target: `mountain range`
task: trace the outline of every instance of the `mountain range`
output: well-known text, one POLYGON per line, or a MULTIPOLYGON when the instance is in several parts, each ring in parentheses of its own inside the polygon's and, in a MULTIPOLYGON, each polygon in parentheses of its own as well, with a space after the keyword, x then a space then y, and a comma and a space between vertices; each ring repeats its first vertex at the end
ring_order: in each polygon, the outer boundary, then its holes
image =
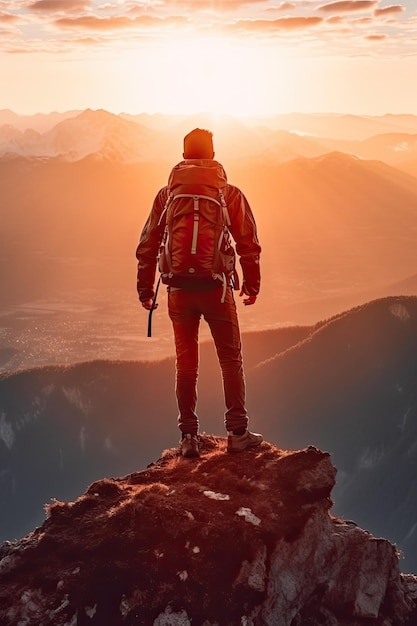
MULTIPOLYGON (((313 445, 329 452, 339 471, 334 492, 335 511, 339 516, 356 521, 366 530, 395 542, 403 554, 399 567, 404 571, 417 571, 415 476, 417 457, 417 297, 392 297, 371 302, 313 326, 278 329, 243 335, 250 427, 281 448, 292 449, 313 445)), ((2 376, 0 380, 0 443, 2 518, 2 539, 11 539, 23 535, 43 520, 42 507, 52 498, 72 500, 92 481, 105 476, 117 476, 141 469, 178 438, 174 392, 174 360, 167 359, 151 363, 100 361, 35 369, 2 376)), ((202 432, 221 433, 223 429, 223 403, 220 377, 212 344, 203 344, 201 354, 201 370, 199 382, 199 410, 202 432)))
POLYGON ((271 119, 252 120, 251 124, 228 118, 213 118, 207 115, 166 118, 162 116, 130 115, 116 115, 103 110, 72 112, 21 117, 5 109, 0 114, 0 159, 11 159, 17 155, 34 158, 55 157, 72 162, 92 155, 96 158, 129 163, 151 161, 165 162, 175 160, 178 153, 178 141, 194 126, 209 127, 215 131, 217 151, 224 154, 225 160, 259 159, 276 164, 299 157, 314 158, 335 150, 369 160, 376 159, 401 168, 410 173, 417 175, 417 116, 384 116, 376 118, 363 116, 305 115, 278 116, 271 119))

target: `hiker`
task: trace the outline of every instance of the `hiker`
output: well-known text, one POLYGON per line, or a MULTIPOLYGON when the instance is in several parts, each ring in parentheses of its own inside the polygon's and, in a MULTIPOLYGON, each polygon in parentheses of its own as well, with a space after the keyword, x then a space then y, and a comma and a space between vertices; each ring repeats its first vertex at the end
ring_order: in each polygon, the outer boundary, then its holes
POLYGON ((143 307, 151 312, 156 306, 154 285, 157 261, 163 283, 167 285, 169 316, 173 324, 176 352, 176 395, 179 413, 178 424, 181 432, 180 451, 184 457, 199 457, 199 422, 196 410, 199 349, 198 344, 198 332, 201 315, 208 324, 215 344, 222 374, 226 410, 225 425, 228 433, 227 448, 228 452, 239 452, 258 446, 263 440, 262 435, 248 431, 248 417, 245 405, 245 381, 241 349, 241 340, 233 289, 239 289, 237 273, 234 268, 235 254, 229 234, 234 238, 243 274, 243 281, 240 291, 245 306, 255 304, 260 286, 259 245, 254 217, 245 196, 238 188, 227 183, 226 174, 221 164, 214 160, 212 132, 196 128, 184 137, 183 161, 173 168, 167 185, 158 192, 142 232, 136 254, 138 262, 137 287, 140 301, 143 307))

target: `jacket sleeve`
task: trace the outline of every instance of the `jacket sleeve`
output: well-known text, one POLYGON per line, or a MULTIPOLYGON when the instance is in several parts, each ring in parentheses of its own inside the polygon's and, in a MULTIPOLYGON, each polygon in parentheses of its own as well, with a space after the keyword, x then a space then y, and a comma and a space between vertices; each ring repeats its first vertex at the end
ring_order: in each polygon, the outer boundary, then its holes
POLYGON ((154 287, 157 260, 159 248, 163 236, 165 221, 159 222, 162 213, 167 199, 167 188, 165 187, 160 190, 155 198, 151 211, 143 228, 136 251, 137 265, 137 289, 140 301, 145 301, 153 298, 155 294, 154 287))
POLYGON ((260 257, 261 247, 258 240, 256 224, 252 211, 247 200, 242 192, 236 187, 232 185, 227 185, 226 202, 228 209, 231 222, 230 231, 236 243, 236 252, 240 258, 240 262, 243 274, 243 279, 242 290, 248 295, 258 295, 260 288, 260 257))

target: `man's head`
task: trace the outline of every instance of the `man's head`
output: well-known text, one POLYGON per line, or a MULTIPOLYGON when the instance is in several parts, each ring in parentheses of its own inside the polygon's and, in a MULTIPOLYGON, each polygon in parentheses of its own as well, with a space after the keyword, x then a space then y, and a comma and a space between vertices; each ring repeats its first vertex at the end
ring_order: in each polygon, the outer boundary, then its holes
POLYGON ((184 137, 184 151, 183 155, 184 159, 214 159, 213 139, 212 141, 213 133, 207 130, 196 128, 184 137))

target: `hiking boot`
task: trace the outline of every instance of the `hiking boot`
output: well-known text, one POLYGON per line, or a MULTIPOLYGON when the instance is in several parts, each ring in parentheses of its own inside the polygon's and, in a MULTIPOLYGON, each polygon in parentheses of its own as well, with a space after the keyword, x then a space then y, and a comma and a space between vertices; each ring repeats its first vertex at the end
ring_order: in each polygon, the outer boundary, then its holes
POLYGON ((180 447, 181 455, 186 458, 199 457, 199 446, 198 437, 189 433, 185 434, 180 442, 180 447))
POLYGON ((247 429, 243 435, 235 435, 231 433, 228 434, 227 449, 228 452, 241 452, 245 450, 253 448, 259 445, 263 440, 262 434, 252 433, 247 429))

